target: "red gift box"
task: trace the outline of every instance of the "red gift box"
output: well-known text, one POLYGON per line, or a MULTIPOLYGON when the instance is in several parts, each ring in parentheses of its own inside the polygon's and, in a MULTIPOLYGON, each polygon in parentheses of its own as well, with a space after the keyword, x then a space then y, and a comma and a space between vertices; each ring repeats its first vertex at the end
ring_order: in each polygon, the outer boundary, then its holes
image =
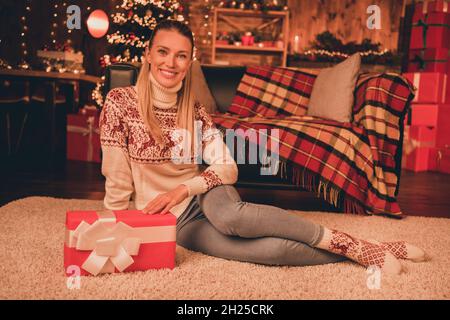
POLYGON ((438 12, 449 13, 450 11, 450 6, 447 0, 436 0, 438 1, 434 1, 428 2, 427 11, 430 12, 438 12))
POLYGON ((447 74, 438 73, 434 72, 421 72, 419 73, 405 73, 404 76, 411 82, 412 82, 417 90, 415 93, 414 103, 445 103, 450 96, 450 95, 447 91, 447 74))
POLYGON ((101 149, 99 129, 98 125, 99 123, 99 117, 79 114, 69 114, 67 117, 67 159, 72 160, 95 162, 100 163, 101 161, 101 149))
POLYGON ((80 109, 78 113, 82 115, 88 116, 92 116, 99 117, 100 113, 100 111, 97 107, 93 106, 92 106, 87 105, 80 109))
POLYGON ((175 266, 176 240, 176 218, 172 213, 147 215, 138 210, 132 210, 112 211, 106 210, 104 211, 67 211, 66 216, 66 238, 64 246, 64 266, 66 275, 70 276, 74 269, 77 269, 79 275, 97 275, 103 273, 130 272, 142 270, 168 268, 172 270, 175 266))
POLYGON ((415 4, 414 9, 414 13, 412 22, 413 24, 418 22, 419 20, 423 19, 424 15, 428 12, 428 7, 426 2, 424 6, 424 2, 419 2, 415 4))
POLYGON ((242 45, 247 46, 252 46, 254 43, 254 36, 246 35, 245 35, 241 37, 242 45))
POLYGON ((450 145, 450 105, 443 105, 439 106, 439 113, 437 125, 436 142, 436 146, 440 148, 448 148, 450 145))
POLYGON ((450 50, 442 48, 429 48, 425 49, 418 49, 410 50, 409 57, 408 72, 436 72, 447 73, 450 63, 450 50))
POLYGON ((404 130, 403 151, 402 168, 416 172, 423 171, 427 171, 429 166, 428 159, 429 161, 429 149, 435 147, 436 129, 423 126, 406 126, 404 130))
POLYGON ((439 105, 435 104, 412 104, 408 115, 409 119, 408 124, 415 126, 423 126, 436 127, 438 120, 438 113, 439 105))
POLYGON ((435 12, 446 13, 450 13, 449 9, 449 5, 448 1, 444 0, 440 0, 434 1, 425 0, 422 2, 417 2, 415 5, 413 20, 413 23, 415 23, 421 19, 423 18, 424 14, 429 13, 435 12))
POLYGON ((446 148, 431 148, 429 154, 429 170, 431 171, 435 171, 443 173, 449 173, 450 175, 450 149, 446 148))
MULTIPOLYGON (((418 20, 413 22, 413 26, 411 32, 410 49, 433 48, 450 48, 450 14, 446 13, 439 13, 433 12, 422 15, 418 20)), ((413 18, 417 20, 417 17, 413 18)))

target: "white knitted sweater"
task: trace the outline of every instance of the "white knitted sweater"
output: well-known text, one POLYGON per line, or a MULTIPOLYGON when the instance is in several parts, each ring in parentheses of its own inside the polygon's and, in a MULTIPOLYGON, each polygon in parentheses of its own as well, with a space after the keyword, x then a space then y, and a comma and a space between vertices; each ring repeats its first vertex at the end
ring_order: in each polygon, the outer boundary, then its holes
POLYGON ((169 89, 160 86, 155 80, 151 78, 155 114, 162 127, 164 146, 158 145, 148 132, 138 110, 137 93, 135 87, 125 87, 113 89, 108 93, 100 117, 100 131, 102 151, 102 174, 106 177, 104 207, 111 210, 121 210, 128 209, 130 200, 134 199, 136 209, 142 209, 158 194, 167 192, 182 184, 188 186, 189 196, 185 200, 170 210, 175 216, 179 217, 194 196, 206 192, 216 186, 223 184, 235 184, 238 174, 237 166, 223 140, 221 133, 215 127, 210 116, 201 104, 195 104, 195 119, 201 122, 201 151, 203 159, 208 165, 205 170, 191 157, 189 163, 177 163, 172 155, 179 153, 174 132, 177 128, 176 122, 177 110, 176 102, 177 90, 169 89))

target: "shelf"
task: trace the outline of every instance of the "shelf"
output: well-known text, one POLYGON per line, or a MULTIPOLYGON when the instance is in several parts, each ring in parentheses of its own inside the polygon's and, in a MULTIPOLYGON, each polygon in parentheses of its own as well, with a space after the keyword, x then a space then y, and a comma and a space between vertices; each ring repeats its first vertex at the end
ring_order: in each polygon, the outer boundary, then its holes
POLYGON ((284 49, 283 48, 269 47, 247 46, 225 45, 215 45, 215 48, 220 49, 228 50, 245 51, 250 51, 269 52, 276 52, 283 53, 284 49))
POLYGON ((236 9, 226 8, 214 8, 212 39, 212 46, 211 63, 215 65, 216 57, 216 51, 232 51, 244 53, 247 52, 254 55, 260 54, 261 56, 265 53, 281 54, 281 66, 286 68, 287 62, 287 57, 289 33, 289 11, 269 11, 265 12, 253 10, 236 9), (259 30, 277 25, 282 28, 279 32, 283 34, 284 43, 282 48, 278 47, 241 46, 222 44, 217 44, 216 42, 218 31, 218 19, 222 20, 236 30, 243 31, 249 30, 248 19, 244 20, 240 17, 260 18, 259 19, 251 19, 260 24, 260 19, 264 22, 256 28, 259 30), (230 17, 238 17, 233 19, 230 17), (242 20, 244 22, 238 22, 242 20), (269 20, 268 22, 263 20, 269 20))

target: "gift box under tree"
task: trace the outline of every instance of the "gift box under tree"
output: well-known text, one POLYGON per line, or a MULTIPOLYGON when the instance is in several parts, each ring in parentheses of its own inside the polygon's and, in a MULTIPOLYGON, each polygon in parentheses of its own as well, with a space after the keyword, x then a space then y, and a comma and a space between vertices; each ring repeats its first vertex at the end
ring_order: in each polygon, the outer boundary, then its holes
POLYGON ((435 147, 436 133, 436 129, 423 126, 405 126, 404 133, 403 149, 402 168, 416 172, 424 171, 428 171, 429 165, 429 154, 431 148, 435 147))
POLYGON ((176 238, 176 217, 172 214, 145 214, 138 210, 132 210, 112 211, 106 210, 104 211, 67 211, 66 216, 66 234, 64 248, 64 267, 67 275, 71 277, 74 267, 79 268, 81 275, 97 275, 102 273, 129 272, 142 270, 168 268, 172 270, 175 266, 176 238))
POLYGON ((84 115, 81 110, 78 114, 71 114, 67 115, 67 159, 72 160, 95 162, 100 163, 101 161, 101 150, 99 126, 99 118, 98 114, 94 114, 91 112, 86 112, 84 115))

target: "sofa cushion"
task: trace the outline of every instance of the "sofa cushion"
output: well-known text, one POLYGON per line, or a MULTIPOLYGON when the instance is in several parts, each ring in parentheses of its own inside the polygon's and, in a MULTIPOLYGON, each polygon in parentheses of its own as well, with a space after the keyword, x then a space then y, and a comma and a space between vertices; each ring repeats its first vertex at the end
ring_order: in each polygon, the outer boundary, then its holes
POLYGON ((360 70, 361 58, 359 53, 353 55, 344 61, 331 68, 321 70, 314 84, 308 106, 307 115, 329 119, 341 122, 350 122, 352 117, 352 110, 354 99, 354 94, 357 78, 360 70))
POLYGON ((223 113, 227 112, 232 102, 232 100, 237 90, 237 88, 247 68, 243 66, 233 66, 211 65, 202 65, 201 67, 207 83, 213 97, 214 97, 217 107, 217 111, 223 113))
POLYGON ((274 116, 305 115, 313 85, 316 75, 292 69, 261 66, 253 66, 247 68, 245 73, 239 84, 238 88, 228 112, 244 117, 253 116, 272 117, 274 116))

